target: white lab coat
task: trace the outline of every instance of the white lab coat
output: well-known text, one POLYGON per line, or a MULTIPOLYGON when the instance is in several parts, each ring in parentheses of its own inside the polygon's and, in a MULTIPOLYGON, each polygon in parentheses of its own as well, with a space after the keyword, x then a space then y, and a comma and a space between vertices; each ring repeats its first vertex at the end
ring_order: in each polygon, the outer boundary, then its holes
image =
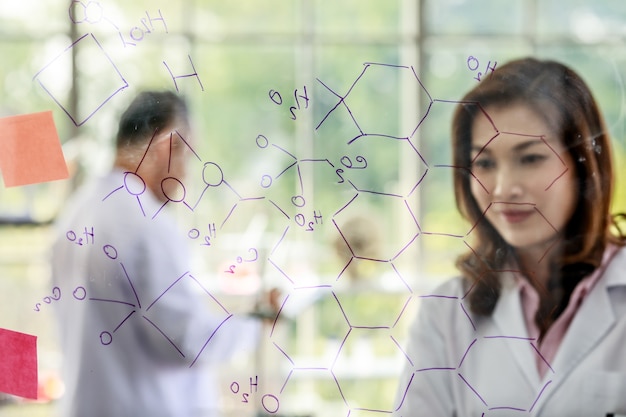
POLYGON ((424 297, 417 318, 411 328, 406 354, 407 360, 399 386, 394 416, 411 417, 497 417, 526 415, 549 417, 598 417, 626 415, 626 248, 620 248, 601 278, 587 295, 571 323, 547 373, 541 379, 536 366, 537 354, 527 333, 518 290, 511 273, 503 272, 501 278, 504 287, 492 317, 478 317, 471 314, 466 303, 461 279, 457 278, 443 284, 432 294, 446 297, 424 297))
MULTIPOLYGON (((218 389, 212 380, 210 366, 233 351, 237 339, 254 337, 258 323, 237 324, 237 330, 232 327, 233 317, 218 305, 194 278, 190 266, 185 236, 165 210, 152 219, 162 205, 148 190, 137 197, 122 188, 106 196, 124 184, 123 172, 116 170, 96 183, 87 186, 74 197, 56 223, 56 238, 52 253, 52 281, 61 291, 61 298, 57 303, 61 334, 60 339, 64 359, 63 374, 66 390, 61 402, 60 415, 64 417, 215 416, 218 408, 218 389), (74 242, 69 241, 67 233, 70 229, 77 237, 74 242), (85 228, 94 234, 92 242, 84 232, 85 228), (83 238, 82 245, 77 244, 79 238, 83 238)), ((137 194, 140 188, 131 188, 137 194)))

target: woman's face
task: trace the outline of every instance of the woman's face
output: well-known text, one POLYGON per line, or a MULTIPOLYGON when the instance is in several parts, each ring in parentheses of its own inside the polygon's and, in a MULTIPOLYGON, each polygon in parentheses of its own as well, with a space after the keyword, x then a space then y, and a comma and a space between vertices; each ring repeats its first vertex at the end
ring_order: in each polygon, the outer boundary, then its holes
POLYGON ((514 104, 504 107, 490 107, 485 110, 492 122, 481 113, 474 121, 471 133, 471 169, 474 176, 471 182, 471 192, 486 218, 508 244, 519 250, 529 250, 544 253, 550 248, 572 215, 577 201, 577 184, 573 161, 557 134, 533 109, 523 104, 514 104))

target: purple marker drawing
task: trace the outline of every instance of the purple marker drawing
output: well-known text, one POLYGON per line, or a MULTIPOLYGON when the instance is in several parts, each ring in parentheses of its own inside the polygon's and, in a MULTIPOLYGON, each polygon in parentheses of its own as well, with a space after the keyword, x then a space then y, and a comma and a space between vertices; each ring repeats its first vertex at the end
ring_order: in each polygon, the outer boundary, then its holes
POLYGON ((128 87, 128 84, 114 63, 93 34, 84 35, 75 41, 55 58, 43 67, 33 78, 52 99, 67 115, 76 126, 81 126, 86 122, 110 100, 117 94, 128 87), (67 92, 64 88, 63 83, 59 83, 56 78, 58 73, 65 73, 70 71, 72 55, 77 50, 90 56, 90 66, 98 69, 99 85, 105 85, 110 86, 108 90, 103 91, 94 89, 87 103, 81 107, 80 115, 70 105, 67 92))

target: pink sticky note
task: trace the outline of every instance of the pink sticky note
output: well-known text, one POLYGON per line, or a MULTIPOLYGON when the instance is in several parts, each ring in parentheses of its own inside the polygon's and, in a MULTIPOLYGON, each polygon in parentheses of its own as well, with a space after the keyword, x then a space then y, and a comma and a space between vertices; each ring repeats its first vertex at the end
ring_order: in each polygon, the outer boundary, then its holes
POLYGON ((36 336, 31 335, 0 328, 0 392, 4 392, 10 394, 32 399, 37 399, 38 376, 36 336))
POLYGON ((51 111, 0 118, 0 167, 6 187, 18 186, 68 178, 68 171, 51 111))

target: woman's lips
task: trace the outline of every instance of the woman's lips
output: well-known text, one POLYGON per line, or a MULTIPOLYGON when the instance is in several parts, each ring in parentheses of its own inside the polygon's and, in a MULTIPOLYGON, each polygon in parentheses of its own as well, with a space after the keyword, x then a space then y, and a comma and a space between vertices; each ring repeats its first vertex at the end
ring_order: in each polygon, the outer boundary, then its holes
POLYGON ((534 214, 534 210, 504 210, 500 211, 500 215, 506 222, 511 223, 519 223, 524 221, 532 215, 534 214))

